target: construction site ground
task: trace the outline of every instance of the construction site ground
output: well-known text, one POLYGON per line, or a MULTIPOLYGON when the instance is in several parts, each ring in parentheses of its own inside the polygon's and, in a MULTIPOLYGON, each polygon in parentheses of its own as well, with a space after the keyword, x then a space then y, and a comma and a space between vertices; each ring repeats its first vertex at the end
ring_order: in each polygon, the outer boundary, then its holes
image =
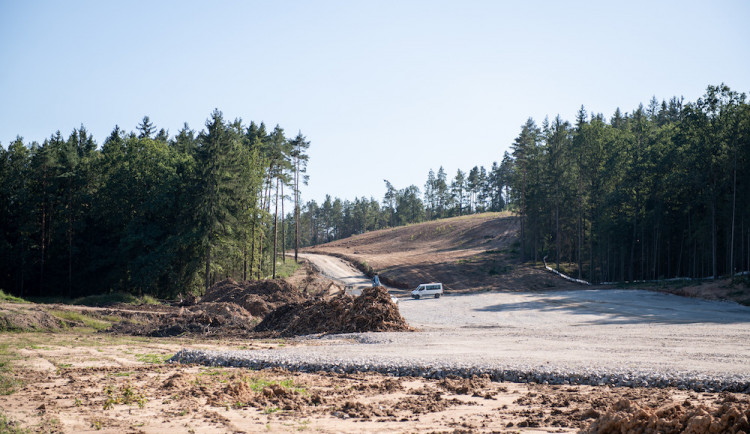
MULTIPOLYGON (((609 432, 632 429, 636 432, 702 432, 749 431, 750 399, 746 394, 657 388, 494 382, 485 377, 434 379, 389 376, 375 373, 346 374, 242 369, 166 363, 181 348, 350 359, 359 355, 368 359, 391 358, 509 366, 558 366, 562 368, 649 369, 665 372, 691 371, 716 376, 749 376, 750 307, 705 298, 747 297, 747 289, 728 282, 667 287, 668 292, 690 291, 691 298, 638 289, 582 288, 529 265, 520 265, 514 241, 518 227, 511 215, 494 214, 429 223, 355 237, 310 250, 347 257, 373 268, 387 279, 409 286, 422 280, 446 282, 446 294, 438 299, 411 300, 406 289, 390 287, 399 300, 398 311, 415 331, 282 338, 258 334, 250 328, 263 318, 248 311, 276 307, 237 291, 244 283, 223 282, 228 301, 169 306, 120 306, 100 308, 77 306, 0 303, 0 318, 5 327, 0 336, 0 432, 199 432, 609 432), (182 330, 182 336, 151 334, 163 330, 182 330)), ((366 286, 369 279, 345 263, 308 255, 325 276, 308 266, 286 281, 301 293, 330 299, 350 285, 366 286), (331 262, 346 275, 320 265, 331 262)))

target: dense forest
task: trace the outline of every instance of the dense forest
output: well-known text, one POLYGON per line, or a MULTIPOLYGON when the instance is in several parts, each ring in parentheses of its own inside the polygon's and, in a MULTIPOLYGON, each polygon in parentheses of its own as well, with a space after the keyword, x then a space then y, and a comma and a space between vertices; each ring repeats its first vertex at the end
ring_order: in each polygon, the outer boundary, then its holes
POLYGON ((750 109, 745 96, 724 86, 709 86, 705 95, 693 103, 676 98, 660 102, 655 99, 627 114, 618 110, 608 120, 601 114, 590 114, 582 107, 573 123, 558 117, 539 126, 530 118, 501 161, 488 170, 481 166, 466 172, 459 170, 450 180, 441 166, 437 174, 430 170, 423 192, 415 184, 397 191, 387 180, 383 201, 361 198, 349 202, 327 197, 323 205, 308 201, 302 214, 302 243, 314 244, 386 227, 484 211, 514 210, 521 217, 520 252, 523 261, 541 262, 544 257, 560 270, 594 282, 646 280, 679 277, 716 277, 750 269, 750 109))
POLYGON ((16 139, 0 152, 0 288, 22 296, 79 296, 116 290, 167 298, 186 291, 199 292, 218 279, 273 277, 285 251, 383 228, 479 212, 509 210, 520 216, 520 260, 538 262, 544 259, 564 272, 593 282, 646 280, 679 277, 716 277, 750 269, 750 109, 745 96, 722 85, 708 87, 705 95, 693 103, 676 98, 660 102, 654 99, 629 113, 618 110, 609 118, 580 109, 573 123, 557 117, 538 124, 529 118, 499 164, 480 166, 449 176, 442 167, 428 173, 423 189, 413 185, 399 190, 386 180, 383 200, 363 197, 350 201, 327 196, 323 203, 300 203, 300 186, 307 183, 308 141, 301 133, 291 140, 278 125, 270 133, 263 124, 224 121, 220 111, 214 111, 200 133, 185 126, 173 137, 156 129, 147 116, 133 133, 115 127, 100 148, 83 126, 65 138, 58 132, 40 144, 16 139))
POLYGON ((263 123, 245 126, 240 119, 229 123, 217 109, 208 119, 204 130, 197 133, 186 125, 172 138, 163 128, 158 132, 147 116, 134 132, 127 133, 116 126, 100 148, 83 126, 74 130, 66 139, 58 131, 42 143, 26 143, 19 137, 0 152, 0 288, 18 295, 72 297, 114 291, 121 291, 167 298, 186 291, 199 292, 218 279, 226 277, 241 279, 275 276, 277 263, 270 258, 284 250, 285 235, 283 196, 298 204, 300 185, 305 183, 308 142, 301 133, 289 140, 279 126, 269 132, 263 123))

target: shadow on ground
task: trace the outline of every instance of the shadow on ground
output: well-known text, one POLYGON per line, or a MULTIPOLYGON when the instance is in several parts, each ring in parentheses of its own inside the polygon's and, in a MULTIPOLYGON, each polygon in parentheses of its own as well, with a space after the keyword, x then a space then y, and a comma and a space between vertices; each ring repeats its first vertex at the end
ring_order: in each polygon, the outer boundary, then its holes
POLYGON ((688 298, 642 290, 583 290, 581 291, 562 291, 547 295, 539 294, 537 299, 513 303, 503 303, 476 309, 476 311, 498 312, 503 311, 536 311, 541 314, 555 312, 581 316, 595 316, 598 318, 587 320, 582 317, 581 325, 634 324, 652 323, 657 324, 685 324, 702 323, 729 324, 750 322, 750 308, 731 302, 712 301, 688 298))

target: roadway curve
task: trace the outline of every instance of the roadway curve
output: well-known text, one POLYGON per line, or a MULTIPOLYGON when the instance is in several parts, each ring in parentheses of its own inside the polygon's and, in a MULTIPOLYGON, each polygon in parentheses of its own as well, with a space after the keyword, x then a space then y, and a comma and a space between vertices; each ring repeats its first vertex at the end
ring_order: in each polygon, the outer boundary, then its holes
POLYGON ((372 286, 372 280, 354 267, 351 263, 336 257, 326 255, 305 253, 300 253, 299 257, 307 260, 322 274, 327 277, 341 282, 343 285, 352 287, 352 291, 348 292, 358 295, 364 287, 372 286))

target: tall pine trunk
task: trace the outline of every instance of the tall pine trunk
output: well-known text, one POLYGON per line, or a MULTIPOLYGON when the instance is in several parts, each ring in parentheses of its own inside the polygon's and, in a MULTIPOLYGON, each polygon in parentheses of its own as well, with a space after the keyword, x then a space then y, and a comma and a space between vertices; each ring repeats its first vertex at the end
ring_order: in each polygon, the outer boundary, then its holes
POLYGON ((297 158, 295 166, 295 185, 294 189, 295 199, 295 209, 294 213, 295 217, 295 263, 298 263, 299 236, 299 230, 300 226, 299 221, 300 216, 299 199, 299 158, 297 158))
POLYGON ((737 163, 736 150, 735 152, 733 174, 733 190, 732 213, 732 221, 730 243, 730 276, 734 276, 734 246, 735 224, 736 202, 736 190, 737 186, 736 181, 736 169, 737 163))
POLYGON ((524 166, 522 170, 523 172, 522 194, 521 203, 521 218, 520 222, 521 230, 520 256, 522 264, 525 260, 525 230, 526 208, 526 170, 524 166))
POLYGON ((73 215, 72 192, 72 177, 68 181, 69 185, 68 208, 68 297, 72 299, 72 260, 73 226, 73 215))
POLYGON ((274 225, 274 240, 273 244, 272 267, 272 279, 276 279, 276 271, 278 234, 278 230, 277 226, 278 220, 278 208, 279 186, 279 178, 277 177, 275 200, 274 225))
POLYGON ((285 218, 284 207, 284 195, 283 190, 284 184, 282 181, 281 186, 281 218, 282 240, 282 262, 285 263, 286 255, 286 232, 285 221, 284 216, 285 218))
POLYGON ((717 248, 716 225, 716 201, 714 197, 711 202, 711 221, 712 229, 711 227, 712 243, 712 275, 714 280, 718 279, 717 256, 717 248))

